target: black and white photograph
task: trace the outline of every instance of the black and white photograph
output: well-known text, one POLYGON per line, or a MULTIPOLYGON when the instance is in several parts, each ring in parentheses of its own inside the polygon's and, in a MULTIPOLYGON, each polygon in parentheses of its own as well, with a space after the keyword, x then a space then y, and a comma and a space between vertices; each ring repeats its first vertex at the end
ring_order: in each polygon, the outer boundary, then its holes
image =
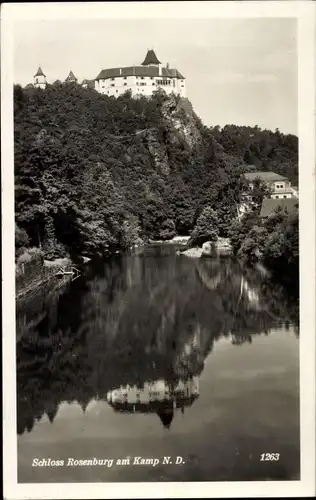
POLYGON ((11 458, 4 458, 8 500, 27 498, 81 498, 190 497, 252 495, 307 497, 315 492, 315 156, 313 120, 314 78, 313 74, 315 6, 310 2, 180 2, 37 4, 4 5, 3 13, 2 48, 3 122, 3 231, 5 252, 3 260, 4 332, 4 435, 11 458))

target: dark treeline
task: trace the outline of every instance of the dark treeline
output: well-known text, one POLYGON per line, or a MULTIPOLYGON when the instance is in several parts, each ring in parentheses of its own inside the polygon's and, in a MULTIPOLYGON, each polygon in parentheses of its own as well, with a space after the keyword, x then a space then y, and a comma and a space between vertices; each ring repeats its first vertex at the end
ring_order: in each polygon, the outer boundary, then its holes
POLYGON ((269 333, 272 329, 293 325, 298 335, 298 306, 297 297, 281 286, 230 259, 204 259, 193 261, 183 258, 159 259, 155 251, 155 266, 150 265, 151 254, 145 249, 145 255, 118 257, 89 270, 79 279, 39 300, 27 301, 17 306, 17 384, 18 432, 30 431, 36 421, 46 413, 52 422, 61 402, 79 402, 84 409, 92 398, 105 399, 108 391, 126 385, 142 387, 145 382, 163 379, 170 383, 200 375, 204 367, 204 361, 219 338, 226 337, 237 347, 244 343, 251 343, 254 336, 269 333), (198 341, 191 342, 197 335, 198 341))
MULTIPOLYGON (((297 137, 250 127, 227 126, 222 129, 205 127, 195 114, 189 102, 176 96, 167 97, 163 92, 157 92, 150 98, 133 99, 128 93, 118 98, 103 96, 93 90, 70 84, 48 87, 44 90, 14 86, 16 216, 16 246, 18 253, 29 247, 41 247, 47 258, 78 255, 103 255, 112 249, 125 249, 138 242, 150 238, 168 238, 178 234, 191 234, 201 223, 211 228, 210 240, 219 236, 227 236, 236 217, 241 194, 246 188, 239 175, 254 165, 259 169, 272 170, 287 175, 293 183, 297 181, 297 137)), ((263 195, 262 191, 258 197, 258 208, 263 195)))
POLYGON ((223 128, 217 127, 211 127, 212 134, 218 143, 222 145, 226 152, 244 160, 246 164, 254 166, 259 170, 270 170, 289 178, 293 185, 298 185, 298 140, 297 136, 290 134, 282 134, 277 128, 275 132, 268 130, 263 130, 257 126, 256 127, 227 125, 223 128))

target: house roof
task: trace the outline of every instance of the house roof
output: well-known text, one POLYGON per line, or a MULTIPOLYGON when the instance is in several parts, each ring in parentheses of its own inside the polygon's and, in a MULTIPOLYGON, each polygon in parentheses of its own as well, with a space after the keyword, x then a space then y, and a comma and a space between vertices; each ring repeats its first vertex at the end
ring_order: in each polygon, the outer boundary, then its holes
POLYGON ((249 181, 252 181, 258 178, 262 181, 267 182, 282 181, 287 180, 287 178, 276 173, 271 171, 257 171, 253 172, 249 172, 244 174, 245 178, 249 181))
POLYGON ((158 59, 154 51, 155 50, 148 50, 145 58, 142 64, 144 66, 152 64, 161 64, 161 63, 158 59))
POLYGON ((39 67, 35 75, 33 76, 35 77, 39 76, 43 76, 46 77, 46 76, 43 72, 40 66, 39 67))
POLYGON ((67 82, 68 81, 77 81, 77 79, 71 70, 70 70, 69 74, 66 79, 65 81, 67 82))
POLYGON ((289 213, 292 213, 298 210, 298 198, 272 199, 265 198, 262 203, 260 217, 268 217, 274 213, 279 208, 285 210, 289 213))
POLYGON ((131 67, 114 68, 102 70, 96 78, 96 80, 112 78, 121 77, 133 76, 148 77, 157 77, 161 76, 163 77, 183 79, 185 78, 177 69, 165 68, 166 67, 161 68, 161 75, 159 75, 159 68, 154 66, 129 66, 131 67))

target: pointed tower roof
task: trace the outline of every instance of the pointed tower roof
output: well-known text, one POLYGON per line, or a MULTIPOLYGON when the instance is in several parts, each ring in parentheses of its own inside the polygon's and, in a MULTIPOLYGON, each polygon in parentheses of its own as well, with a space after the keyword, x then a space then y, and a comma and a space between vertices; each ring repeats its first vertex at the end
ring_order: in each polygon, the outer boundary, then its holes
POLYGON ((154 51, 154 50, 150 49, 152 50, 148 50, 146 55, 145 59, 142 64, 144 66, 152 64, 161 64, 161 63, 158 59, 154 51))
POLYGON ((166 429, 169 429, 174 415, 173 409, 169 409, 165 408, 167 409, 158 409, 157 413, 163 425, 166 429))
POLYGON ((65 81, 67 82, 68 81, 77 81, 77 79, 73 73, 71 69, 69 73, 69 74, 65 81))
POLYGON ((43 72, 40 66, 39 67, 36 74, 35 73, 34 77, 40 76, 44 76, 46 79, 46 76, 43 72))

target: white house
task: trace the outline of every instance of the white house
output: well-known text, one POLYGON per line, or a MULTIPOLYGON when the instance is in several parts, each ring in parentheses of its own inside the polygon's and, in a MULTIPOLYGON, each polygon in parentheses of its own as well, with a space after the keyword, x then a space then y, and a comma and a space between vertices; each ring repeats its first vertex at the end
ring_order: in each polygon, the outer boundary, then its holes
POLYGON ((117 97, 127 91, 131 91, 132 95, 141 95, 150 96, 158 89, 164 89, 167 94, 175 93, 185 97, 186 91, 185 77, 176 69, 170 68, 168 62, 164 68, 153 50, 148 50, 147 54, 141 66, 120 67, 102 70, 95 80, 95 89, 99 92, 106 95, 117 97))
POLYGON ((260 179, 260 181, 268 186, 270 190, 270 198, 275 199, 281 199, 292 198, 294 195, 293 191, 291 187, 291 182, 285 177, 278 174, 274 172, 268 171, 255 171, 243 174, 248 181, 251 188, 255 179, 260 179))
POLYGON ((47 84, 46 80, 46 76, 43 72, 40 66, 39 67, 35 75, 34 76, 34 87, 44 89, 46 88, 46 84, 47 84))

